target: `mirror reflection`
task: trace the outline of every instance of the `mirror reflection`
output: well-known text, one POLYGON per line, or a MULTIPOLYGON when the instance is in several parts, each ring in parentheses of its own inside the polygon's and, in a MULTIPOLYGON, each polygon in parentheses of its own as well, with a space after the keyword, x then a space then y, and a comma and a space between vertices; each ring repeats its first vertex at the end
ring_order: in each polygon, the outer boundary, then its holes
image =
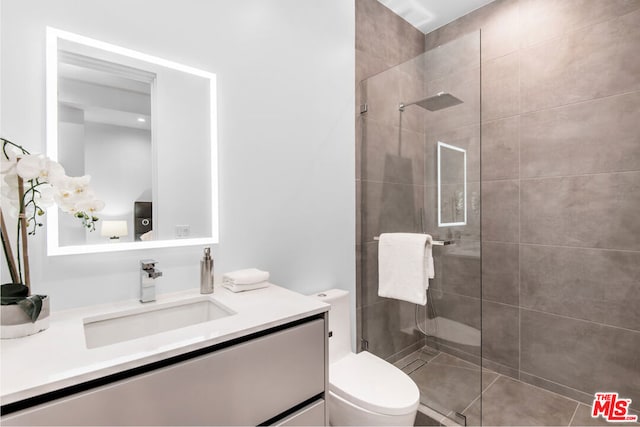
POLYGON ((48 253, 52 255, 217 243, 217 164, 215 90, 215 75, 207 72, 152 56, 81 36, 49 28, 47 60, 47 152, 50 157, 58 160, 69 174, 91 176, 91 185, 105 203, 95 234, 76 227, 72 217, 65 215, 50 215, 48 231, 48 253))
POLYGON ((459 226, 466 225, 467 221, 466 157, 466 150, 456 146, 438 142, 437 151, 438 187, 438 226, 442 227, 449 226, 459 226))
POLYGON ((78 176, 89 174, 93 188, 107 203, 98 226, 100 233, 90 233, 78 228, 70 216, 59 216, 59 243, 63 246, 91 243, 105 243, 105 237, 114 242, 128 242, 153 239, 152 214, 150 208, 144 218, 139 217, 136 207, 140 204, 153 205, 152 176, 151 91, 155 74, 63 50, 58 51, 58 159, 68 172, 78 176), (148 226, 143 227, 143 219, 148 226))

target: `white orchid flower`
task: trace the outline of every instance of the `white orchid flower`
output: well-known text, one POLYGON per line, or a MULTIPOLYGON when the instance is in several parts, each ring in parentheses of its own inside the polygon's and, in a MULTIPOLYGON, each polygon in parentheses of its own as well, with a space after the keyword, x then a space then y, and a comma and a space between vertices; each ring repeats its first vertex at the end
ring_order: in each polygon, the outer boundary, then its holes
POLYGON ((45 181, 49 181, 50 177, 54 179, 64 174, 64 168, 57 162, 53 161, 41 154, 36 154, 32 155, 26 155, 20 158, 17 164, 16 168, 18 175, 25 180, 29 180, 39 178, 45 181))
POLYGON ((79 177, 72 177, 70 181, 71 188, 73 192, 77 195, 81 195, 86 193, 89 189, 89 184, 91 179, 90 175, 86 175, 79 177))
MULTIPOLYGON (((59 207, 63 212, 71 214, 74 214, 79 211, 77 204, 72 200, 63 200, 56 198, 56 202, 59 207)), ((55 199, 55 195, 54 193, 54 197, 55 199)))
POLYGON ((3 178, 4 182, 1 188, 0 194, 1 194, 3 204, 2 206, 5 214, 12 218, 17 218, 18 216, 20 206, 17 179, 17 175, 8 175, 3 178))
POLYGON ((85 175, 81 177, 71 177, 64 175, 61 176, 57 175, 50 183, 60 192, 66 194, 65 198, 69 198, 77 195, 79 196, 85 193, 89 190, 89 184, 91 179, 90 175, 85 175))
POLYGON ((102 210, 105 206, 104 201, 95 198, 91 198, 83 201, 77 204, 78 210, 82 211, 90 215, 95 216, 95 212, 96 213, 102 210))
POLYGON ((75 194, 71 191, 67 189, 61 189, 54 187, 53 197, 56 203, 60 206, 63 211, 69 212, 68 208, 76 205, 76 199, 75 194))
POLYGON ((13 199, 18 200, 18 182, 16 173, 3 176, 3 180, 4 182, 2 186, 2 196, 8 199, 13 199))
POLYGON ((0 173, 9 175, 10 174, 16 174, 16 166, 18 158, 22 153, 18 148, 11 146, 5 146, 5 152, 8 158, 1 154, 0 165, 0 173))
POLYGON ((50 184, 46 183, 38 186, 37 191, 34 195, 34 199, 37 205, 41 208, 45 209, 51 206, 55 203, 54 194, 54 188, 50 184))

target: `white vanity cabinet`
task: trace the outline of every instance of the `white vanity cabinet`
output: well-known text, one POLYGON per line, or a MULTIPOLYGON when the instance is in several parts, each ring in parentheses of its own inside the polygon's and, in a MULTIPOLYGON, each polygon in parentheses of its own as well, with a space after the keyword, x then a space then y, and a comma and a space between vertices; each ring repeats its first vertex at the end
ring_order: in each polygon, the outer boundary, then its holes
POLYGON ((267 331, 183 356, 177 361, 166 361, 166 365, 105 384, 10 413, 2 417, 2 425, 255 425, 262 424, 287 425, 327 425, 324 399, 327 388, 327 333, 324 313, 267 331))

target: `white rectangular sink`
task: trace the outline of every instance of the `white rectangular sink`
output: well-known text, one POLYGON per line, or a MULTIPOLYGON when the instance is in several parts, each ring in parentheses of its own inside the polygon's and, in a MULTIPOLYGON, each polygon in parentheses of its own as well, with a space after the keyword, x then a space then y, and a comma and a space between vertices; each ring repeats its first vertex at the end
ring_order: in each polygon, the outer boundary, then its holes
POLYGON ((181 328, 226 317, 237 313, 208 297, 198 297, 185 300, 162 304, 152 303, 148 306, 123 311, 84 319, 84 333, 87 349, 95 348, 181 328))

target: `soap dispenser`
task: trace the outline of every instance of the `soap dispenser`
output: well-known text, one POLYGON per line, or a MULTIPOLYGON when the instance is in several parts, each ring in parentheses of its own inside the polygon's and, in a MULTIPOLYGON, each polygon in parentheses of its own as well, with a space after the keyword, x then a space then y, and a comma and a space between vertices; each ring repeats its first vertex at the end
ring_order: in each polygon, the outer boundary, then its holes
POLYGON ((214 280, 213 271, 213 260, 211 256, 211 249, 208 247, 204 249, 204 255, 201 261, 201 279, 200 294, 209 294, 213 293, 214 288, 213 287, 214 280))

